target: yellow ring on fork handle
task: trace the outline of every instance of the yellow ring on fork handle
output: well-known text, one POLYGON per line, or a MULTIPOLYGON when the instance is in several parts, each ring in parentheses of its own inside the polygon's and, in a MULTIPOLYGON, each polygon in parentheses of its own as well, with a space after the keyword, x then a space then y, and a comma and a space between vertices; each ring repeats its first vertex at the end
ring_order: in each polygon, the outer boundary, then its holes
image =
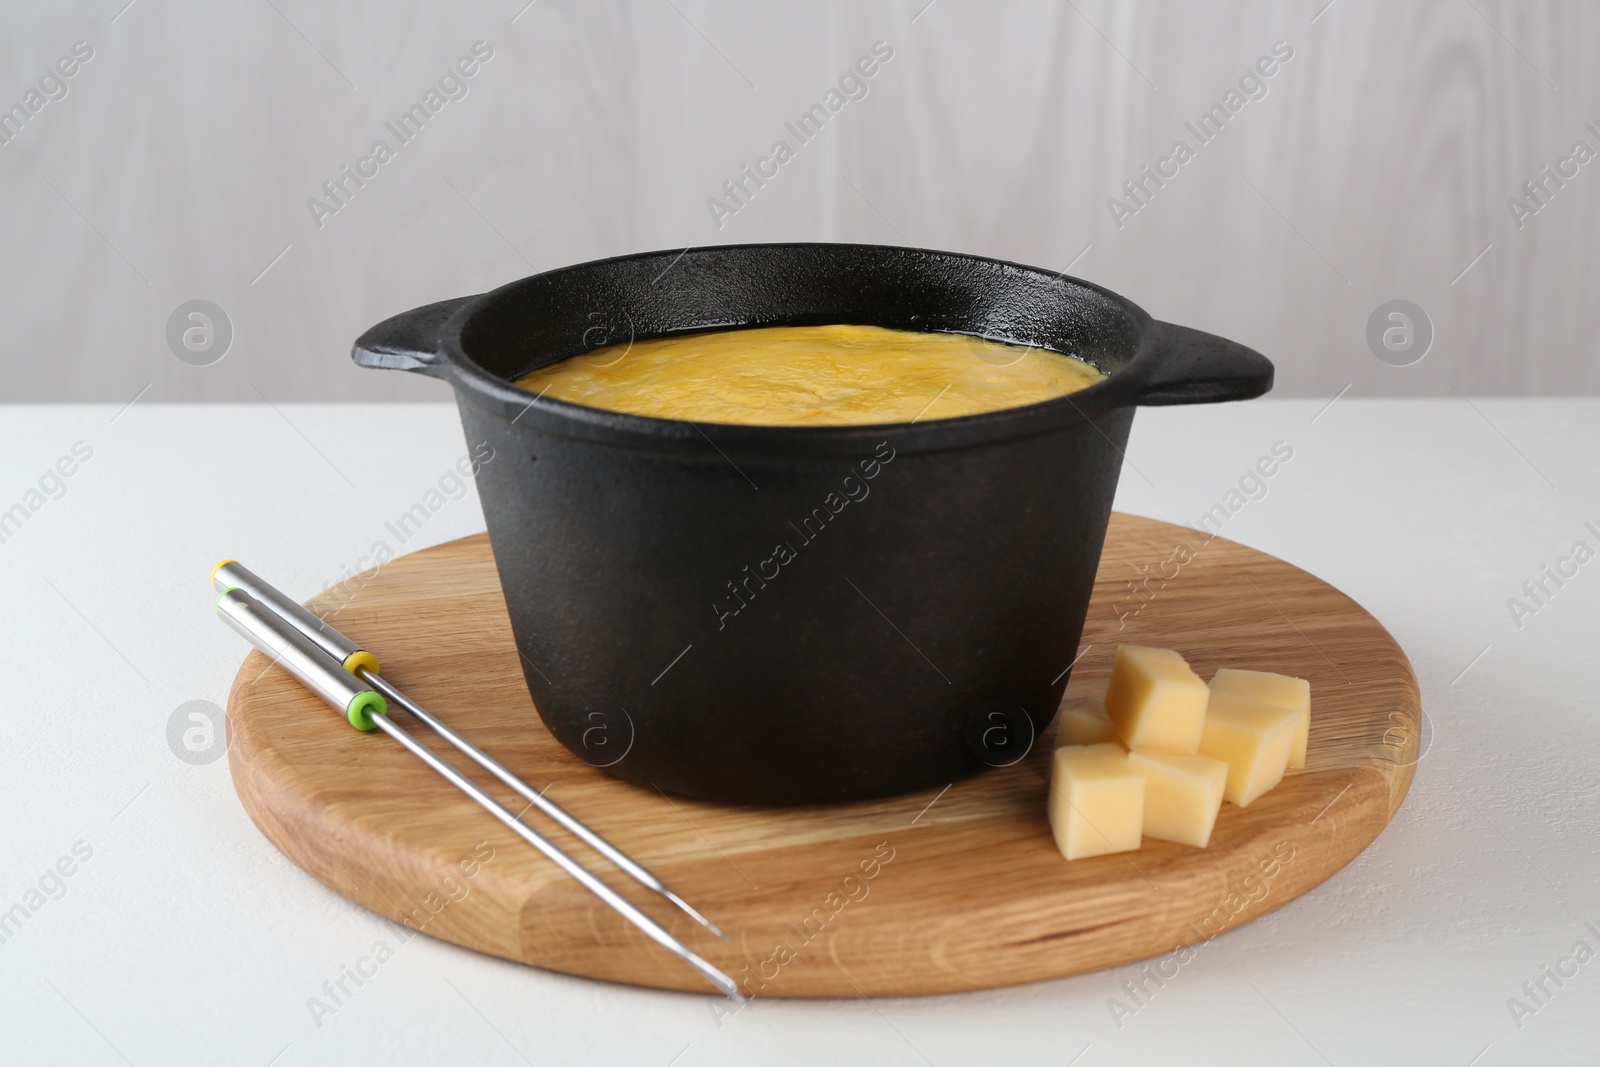
POLYGON ((380 673, 378 661, 371 653, 363 649, 357 649, 349 654, 342 662, 343 668, 356 677, 360 677, 360 671, 365 671, 376 674, 380 673))

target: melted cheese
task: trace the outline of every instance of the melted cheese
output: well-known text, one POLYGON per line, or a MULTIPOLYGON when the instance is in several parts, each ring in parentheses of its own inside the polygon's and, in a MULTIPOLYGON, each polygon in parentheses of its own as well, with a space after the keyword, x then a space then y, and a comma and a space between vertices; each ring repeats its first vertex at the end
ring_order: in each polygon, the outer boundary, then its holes
POLYGON ((959 334, 909 332, 869 326, 831 325, 806 327, 776 327, 699 333, 606 347, 541 368, 515 381, 520 388, 582 405, 640 415, 707 423, 796 426, 902 423, 947 418, 1033 404, 1089 387, 1104 377, 1088 363, 1047 350, 999 343, 959 334))

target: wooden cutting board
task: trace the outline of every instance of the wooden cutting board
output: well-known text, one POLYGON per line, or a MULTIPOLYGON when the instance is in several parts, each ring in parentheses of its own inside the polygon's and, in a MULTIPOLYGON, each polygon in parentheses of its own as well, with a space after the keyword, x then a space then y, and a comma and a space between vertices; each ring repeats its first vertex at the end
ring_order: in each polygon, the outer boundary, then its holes
MULTIPOLYGON (((1274 557, 1182 527, 1114 514, 1068 699, 1102 693, 1118 642, 1157 644, 1179 649, 1204 678, 1226 665, 1308 677, 1314 704, 1307 766, 1245 810, 1225 803, 1207 850, 1147 840, 1140 851, 1066 863, 1054 848, 1044 812, 1053 726, 1018 764, 926 793, 870 802, 786 809, 728 807, 671 797, 621 781, 571 755, 542 728, 523 681, 488 543, 482 534, 403 556, 309 602, 382 660, 389 680, 654 871, 731 934, 725 945, 533 811, 527 820, 759 996, 844 997, 943 993, 996 987, 1079 973, 1164 954, 1236 928, 1310 890, 1349 862, 1387 825, 1408 790, 1422 737, 1418 689, 1407 659, 1383 626, 1337 589, 1274 557)), ((292 861, 342 896, 438 938, 538 967, 631 984, 705 992, 710 987, 386 737, 355 732, 259 653, 248 655, 229 695, 230 765, 237 793, 256 825, 292 861)), ((402 712, 393 717, 440 751, 451 751, 402 712)), ((494 782, 491 792, 518 812, 525 805, 494 782)))

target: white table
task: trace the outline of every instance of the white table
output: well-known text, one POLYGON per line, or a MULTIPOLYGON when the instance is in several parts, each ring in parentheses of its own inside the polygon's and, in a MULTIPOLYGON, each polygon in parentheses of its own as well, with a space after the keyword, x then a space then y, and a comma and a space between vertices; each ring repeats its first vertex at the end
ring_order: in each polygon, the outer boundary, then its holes
MULTIPOLYGON (((1600 401, 1365 401, 1348 396, 1334 403, 1291 401, 1141 412, 1117 506, 1172 521, 1196 520, 1280 439, 1295 455, 1222 532, 1306 568, 1354 596, 1392 630, 1415 664, 1434 738, 1399 817, 1362 857, 1321 887, 1257 922, 1220 936, 1118 1029, 1107 1006, 1135 967, 986 993, 870 1003, 761 1001, 718 1028, 709 998, 625 988, 532 970, 418 936, 317 1026, 307 1000, 392 932, 375 917, 312 881, 274 852, 235 803, 224 760, 189 765, 167 743, 168 718, 188 700, 223 703, 244 647, 212 617, 207 571, 217 558, 235 554, 300 598, 340 579, 465 450, 452 406, 0 407, 0 505, 41 503, 0 545, 0 705, 6 720, 0 754, 0 914, 13 917, 0 953, 0 1060, 19 1063, 252 1065, 614 1062, 646 1065, 879 1063, 1136 1064, 1159 1060, 1270 1064, 1483 1064, 1595 1062, 1600 957, 1534 1004, 1521 989, 1583 941, 1600 953, 1600 715, 1596 715, 1594 637, 1600 617, 1600 560, 1585 564, 1517 627, 1506 602, 1581 539, 1598 549, 1600 401), (54 499, 24 495, 79 440, 93 450, 54 499), (1509 997, 1538 1009, 1514 1020, 1509 997)), ((407 550, 482 528, 471 492, 441 508, 407 550)))

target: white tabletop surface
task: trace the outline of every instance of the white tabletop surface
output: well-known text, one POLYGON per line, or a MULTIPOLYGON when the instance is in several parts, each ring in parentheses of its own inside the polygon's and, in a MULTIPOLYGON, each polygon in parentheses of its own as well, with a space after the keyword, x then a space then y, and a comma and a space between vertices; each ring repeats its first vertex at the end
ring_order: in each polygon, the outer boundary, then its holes
MULTIPOLYGON (((1116 504, 1120 509, 1174 521, 1196 520, 1279 440, 1294 454, 1222 533, 1303 567, 1349 593, 1396 634, 1419 676, 1433 740, 1399 816, 1364 854, 1325 884, 1258 921, 1219 936, 1119 1027, 1108 1006, 1136 967, 982 993, 904 1000, 809 1002, 765 1000, 719 1026, 712 998, 624 988, 510 964, 420 936, 405 944, 333 1014, 316 1019, 307 1002, 392 929, 300 872, 266 843, 235 800, 224 761, 184 763, 168 744, 168 719, 187 701, 222 702, 245 649, 212 615, 206 576, 216 558, 236 555, 302 599, 340 579, 465 451, 453 406, 0 407, 0 511, 19 501, 61 457, 93 449, 0 546, 0 703, 6 721, 0 752, 0 913, 14 916, 0 947, 0 1061, 33 1064, 647 1064, 1148 1064, 1169 1056, 1189 1063, 1480 1065, 1595 1062, 1600 961, 1572 957, 1577 942, 1600 953, 1600 725, 1595 692, 1600 562, 1587 562, 1520 621, 1506 603, 1581 540, 1599 550, 1600 400, 1368 401, 1352 397, 1140 412, 1116 504), (1547 965, 1571 976, 1534 989, 1547 965)), ((471 492, 441 509, 407 549, 482 529, 471 492)))

